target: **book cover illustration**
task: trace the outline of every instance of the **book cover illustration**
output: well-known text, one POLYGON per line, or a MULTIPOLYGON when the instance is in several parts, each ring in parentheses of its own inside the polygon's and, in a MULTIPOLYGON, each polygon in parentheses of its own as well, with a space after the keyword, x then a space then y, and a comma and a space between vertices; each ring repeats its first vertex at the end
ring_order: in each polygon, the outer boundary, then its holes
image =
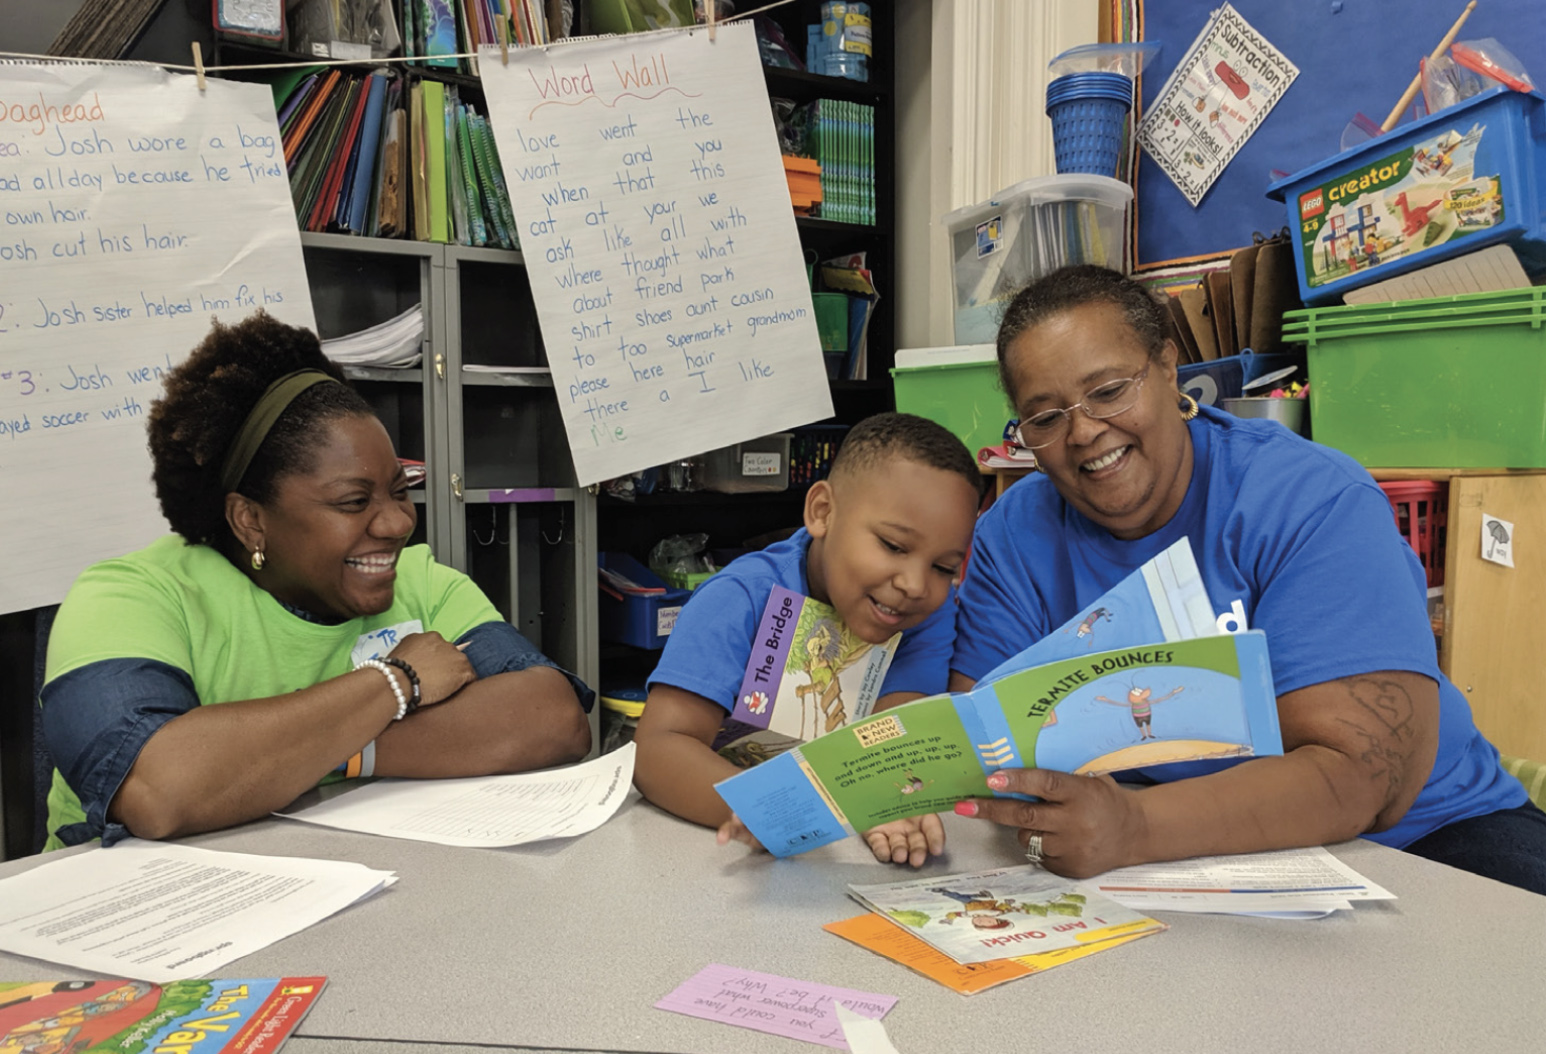
POLYGON ((1181 762, 1282 754, 1282 745, 1265 635, 1258 631, 1224 635, 1189 599, 1201 585, 1179 581, 1151 596, 1141 571, 1092 605, 1111 614, 1091 623, 1086 635, 1124 640, 1168 619, 1167 639, 1090 651, 1078 635, 1078 625, 1090 618, 1087 610, 1066 634, 1056 631, 1029 650, 1044 655, 1062 650, 1073 656, 1033 665, 1017 655, 969 692, 935 696, 894 708, 792 748, 763 766, 721 781, 715 788, 763 845, 779 857, 802 852, 885 822, 929 812, 949 811, 962 798, 992 796, 985 775, 1005 767, 1042 767, 1089 775, 1181 762), (1206 627, 1213 636, 1192 635, 1206 627))
POLYGON ((256 979, 182 980, 163 985, 128 979, 83 981, 0 982, 0 1051, 4 1054, 76 1054, 98 1050, 126 1054, 174 1050, 184 1054, 274 1054, 294 1031, 326 984, 325 976, 256 979))
POLYGON ((901 638, 899 633, 878 645, 861 640, 848 629, 833 607, 784 588, 775 586, 766 603, 730 720, 730 733, 718 748, 740 764, 750 764, 870 716, 901 638))
POLYGON ((958 963, 969 964, 1071 948, 1164 928, 1162 924, 1089 889, 1028 864, 948 876, 917 879, 900 883, 849 885, 851 895, 872 911, 923 940, 958 963))

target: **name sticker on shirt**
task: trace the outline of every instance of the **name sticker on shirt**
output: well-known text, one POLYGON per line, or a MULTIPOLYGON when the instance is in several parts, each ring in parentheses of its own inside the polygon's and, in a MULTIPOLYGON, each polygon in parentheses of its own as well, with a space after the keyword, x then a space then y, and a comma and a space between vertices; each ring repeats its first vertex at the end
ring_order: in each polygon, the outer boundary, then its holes
POLYGON ((351 654, 351 661, 354 666, 369 659, 378 659, 387 655, 408 635, 423 632, 422 620, 413 619, 392 626, 380 628, 360 636, 353 647, 351 654))

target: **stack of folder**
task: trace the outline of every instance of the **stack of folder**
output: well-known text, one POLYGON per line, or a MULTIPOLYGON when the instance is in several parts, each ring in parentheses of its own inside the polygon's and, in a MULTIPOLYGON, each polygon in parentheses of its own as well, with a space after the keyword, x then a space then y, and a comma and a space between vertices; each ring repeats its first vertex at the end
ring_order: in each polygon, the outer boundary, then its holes
POLYGON ((283 148, 298 218, 303 230, 518 249, 518 236, 488 118, 460 101, 456 87, 390 72, 359 73, 334 69, 314 72, 276 88, 283 148))
POLYGON ((808 155, 820 163, 822 198, 819 214, 826 219, 873 226, 876 220, 874 137, 874 107, 854 103, 820 98, 812 103, 808 126, 808 155))

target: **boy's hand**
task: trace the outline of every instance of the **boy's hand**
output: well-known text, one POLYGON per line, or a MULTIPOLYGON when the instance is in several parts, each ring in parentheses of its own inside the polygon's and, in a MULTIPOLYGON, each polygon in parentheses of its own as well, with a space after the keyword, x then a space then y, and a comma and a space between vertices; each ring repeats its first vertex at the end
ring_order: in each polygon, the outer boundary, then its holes
POLYGON ((900 864, 907 863, 916 868, 922 866, 929 856, 938 856, 943 852, 945 843, 944 829, 938 815, 930 813, 920 816, 889 822, 870 829, 863 834, 877 861, 900 864))
POLYGON ((764 848, 758 840, 733 813, 731 818, 719 827, 716 840, 718 845, 727 845, 731 840, 740 842, 755 850, 760 850, 764 848))

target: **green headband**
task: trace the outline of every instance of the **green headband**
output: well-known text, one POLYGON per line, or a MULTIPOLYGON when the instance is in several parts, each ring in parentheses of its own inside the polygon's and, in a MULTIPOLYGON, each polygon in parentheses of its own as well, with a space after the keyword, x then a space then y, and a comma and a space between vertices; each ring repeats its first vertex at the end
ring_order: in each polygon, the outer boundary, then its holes
POLYGON ((335 378, 317 369, 304 369, 284 375, 270 385, 247 416, 223 461, 221 469, 221 486, 226 493, 236 491, 257 452, 277 421, 296 398, 314 385, 322 383, 338 383, 335 378))

